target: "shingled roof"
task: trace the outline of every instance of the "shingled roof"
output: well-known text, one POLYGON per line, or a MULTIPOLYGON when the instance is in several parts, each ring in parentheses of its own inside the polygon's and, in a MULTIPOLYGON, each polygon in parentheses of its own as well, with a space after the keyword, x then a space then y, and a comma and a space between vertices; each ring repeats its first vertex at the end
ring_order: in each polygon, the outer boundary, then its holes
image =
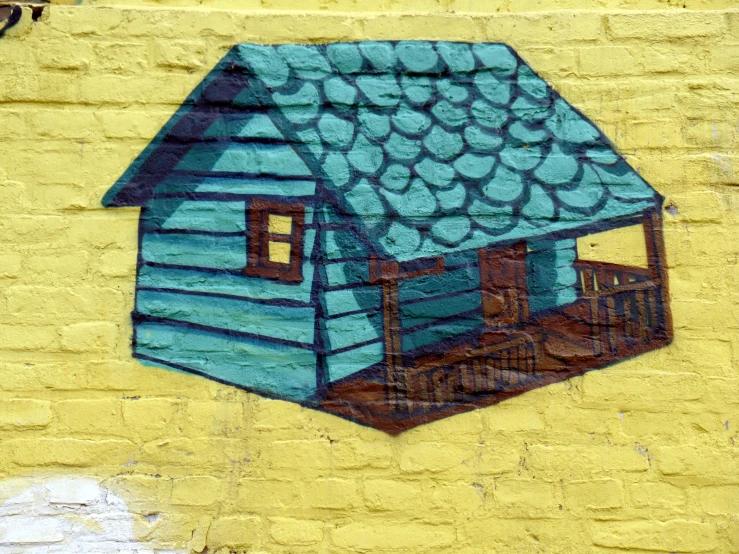
MULTIPOLYGON (((661 205, 661 198, 615 151, 609 140, 588 120, 565 101, 510 48, 504 44, 406 41, 267 46, 247 44, 235 45, 209 78, 212 82, 221 72, 242 76, 240 83, 223 102, 227 108, 202 134, 220 134, 220 145, 208 159, 198 157, 202 170, 214 169, 225 154, 224 134, 236 141, 246 125, 263 127, 263 135, 273 140, 281 137, 292 146, 339 212, 357 220, 375 250, 382 255, 404 260, 491 245, 498 242, 526 239, 640 213, 661 205)), ((136 176, 146 162, 167 146, 167 135, 180 118, 196 118, 190 108, 179 112, 104 198, 104 205, 143 205, 151 191, 139 194, 127 189, 143 186, 136 176)), ((201 85, 184 104, 197 107, 210 100, 201 85)))

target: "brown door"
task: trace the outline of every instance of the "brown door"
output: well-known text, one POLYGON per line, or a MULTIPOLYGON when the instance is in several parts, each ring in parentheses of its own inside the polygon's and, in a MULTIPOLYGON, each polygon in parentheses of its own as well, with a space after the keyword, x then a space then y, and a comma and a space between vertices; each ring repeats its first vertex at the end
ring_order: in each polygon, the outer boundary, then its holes
POLYGON ((483 310, 486 326, 496 328, 515 325, 528 319, 529 312, 526 283, 526 268, 525 264, 526 244, 522 242, 508 247, 489 249, 479 249, 479 256, 483 310))

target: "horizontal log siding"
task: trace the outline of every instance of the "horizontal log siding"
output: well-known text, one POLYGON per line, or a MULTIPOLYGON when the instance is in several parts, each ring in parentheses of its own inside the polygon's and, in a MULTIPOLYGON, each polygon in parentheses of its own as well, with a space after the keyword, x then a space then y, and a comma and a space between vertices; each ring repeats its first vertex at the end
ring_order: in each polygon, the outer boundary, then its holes
POLYGON ((312 227, 315 182, 290 146, 236 143, 227 140, 194 146, 178 166, 156 189, 156 194, 142 212, 141 262, 137 282, 135 355, 142 359, 208 375, 276 396, 305 399, 316 391, 316 355, 314 351, 315 308, 311 294, 315 270, 312 261, 316 232, 312 227), (304 241, 303 281, 295 284, 244 276, 242 272, 247 263, 248 216, 249 201, 255 196, 297 202, 306 205, 304 241))
POLYGON ((407 352, 483 327, 481 303, 479 264, 476 251, 461 252, 445 256, 445 271, 440 274, 423 276, 399 281, 399 310, 401 323, 402 345, 403 352, 407 352))
POLYGON ((322 288, 320 296, 324 317, 321 327, 323 333, 329 381, 335 381, 374 365, 383 360, 382 290, 380 285, 369 285, 369 252, 350 225, 342 226, 337 217, 329 217, 330 230, 324 230, 322 236, 325 257, 321 269, 322 288))
POLYGON ((135 355, 145 363, 148 361, 187 371, 203 374, 265 394, 303 400, 315 393, 316 387, 315 371, 316 355, 312 350, 264 342, 251 338, 231 336, 207 331, 160 323, 140 323, 135 330, 135 355))

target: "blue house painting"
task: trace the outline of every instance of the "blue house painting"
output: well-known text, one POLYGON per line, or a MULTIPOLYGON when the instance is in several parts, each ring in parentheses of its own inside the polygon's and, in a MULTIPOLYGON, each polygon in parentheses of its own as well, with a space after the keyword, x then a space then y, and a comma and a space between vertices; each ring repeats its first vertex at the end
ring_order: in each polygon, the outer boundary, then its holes
POLYGON ((666 345, 672 336, 661 220, 662 199, 623 159, 597 127, 566 102, 507 45, 417 41, 267 46, 241 43, 231 49, 103 198, 105 207, 141 206, 132 355, 144 363, 190 372, 268 396, 296 402, 393 433, 519 394, 666 345), (637 267, 579 259, 576 238, 634 224, 643 227, 648 265, 637 267))

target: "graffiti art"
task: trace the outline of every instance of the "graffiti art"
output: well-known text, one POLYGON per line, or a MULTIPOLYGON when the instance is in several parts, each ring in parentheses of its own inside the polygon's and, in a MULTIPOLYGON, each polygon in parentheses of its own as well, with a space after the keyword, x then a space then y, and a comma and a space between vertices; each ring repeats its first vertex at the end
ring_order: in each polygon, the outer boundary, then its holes
POLYGON ((132 354, 143 363, 186 371, 267 396, 295 402, 392 433, 502 400, 664 346, 672 337, 661 215, 663 199, 629 165, 597 127, 549 86, 514 50, 504 44, 415 41, 235 46, 226 54, 104 197, 103 205, 141 207, 132 354), (578 239, 634 225, 641 229, 646 263, 638 265, 588 260, 578 250, 578 239))

